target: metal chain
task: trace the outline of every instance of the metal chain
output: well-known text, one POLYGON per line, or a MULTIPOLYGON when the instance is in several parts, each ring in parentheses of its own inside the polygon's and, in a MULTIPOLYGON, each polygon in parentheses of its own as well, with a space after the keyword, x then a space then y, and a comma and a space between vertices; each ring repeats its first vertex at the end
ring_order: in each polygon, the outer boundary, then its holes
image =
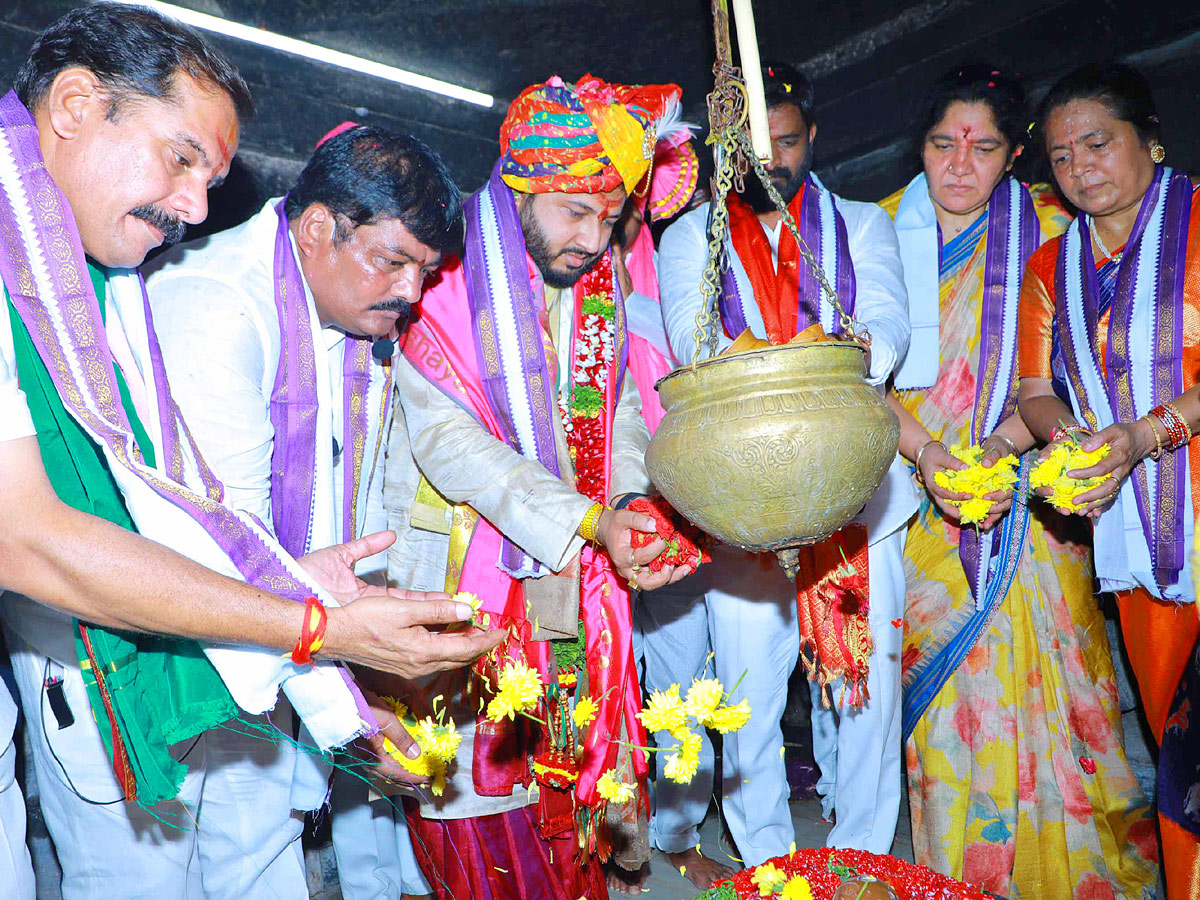
POLYGON ((695 320, 693 368, 700 359, 702 350, 707 346, 709 358, 716 355, 719 341, 719 304, 723 267, 728 265, 726 240, 729 230, 727 198, 731 190, 742 192, 743 178, 751 169, 762 182, 797 243, 802 257, 813 273, 838 314, 840 326, 846 337, 870 347, 870 336, 843 308, 836 293, 811 251, 801 237, 793 217, 752 148, 747 127, 748 98, 740 70, 732 65, 727 0, 712 0, 716 53, 714 90, 707 97, 710 131, 707 143, 713 145, 716 165, 712 183, 713 194, 708 225, 708 257, 701 284, 702 303, 695 320))
POLYGON ((717 151, 717 166, 713 181, 714 195, 711 206, 707 263, 701 282, 702 303, 696 318, 696 327, 693 334, 695 349, 693 366, 699 361, 703 349, 707 344, 708 356, 716 356, 719 339, 719 302, 722 278, 721 270, 726 263, 726 238, 729 228, 726 198, 733 185, 735 175, 733 156, 738 151, 734 130, 726 130, 717 151))

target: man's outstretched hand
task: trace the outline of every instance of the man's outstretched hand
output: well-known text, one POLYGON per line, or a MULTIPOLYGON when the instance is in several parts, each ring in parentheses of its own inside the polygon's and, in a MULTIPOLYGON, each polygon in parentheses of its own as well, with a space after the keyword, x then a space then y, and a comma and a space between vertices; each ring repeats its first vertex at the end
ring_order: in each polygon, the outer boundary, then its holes
POLYGON ((380 590, 355 576, 354 566, 360 561, 388 549, 395 542, 396 536, 393 531, 383 531, 364 536, 358 539, 317 550, 298 558, 298 562, 308 575, 330 594, 342 606, 371 592, 380 590))
POLYGON ((319 550, 298 560, 309 575, 343 606, 329 609, 325 640, 321 655, 410 678, 465 666, 500 644, 506 632, 469 630, 446 633, 446 627, 471 620, 473 612, 470 605, 452 602, 447 594, 421 592, 371 586, 354 575, 355 562, 385 550, 395 541, 395 534, 389 531, 369 535, 354 541, 319 550))

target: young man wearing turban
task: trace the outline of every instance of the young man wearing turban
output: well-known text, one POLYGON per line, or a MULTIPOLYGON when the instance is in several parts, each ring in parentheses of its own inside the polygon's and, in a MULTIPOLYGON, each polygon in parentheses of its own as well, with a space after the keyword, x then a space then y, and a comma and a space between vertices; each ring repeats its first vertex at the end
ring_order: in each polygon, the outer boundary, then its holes
POLYGON ((650 516, 620 508, 629 493, 649 490, 643 459, 648 436, 634 379, 626 376, 627 338, 623 299, 608 247, 628 194, 645 191, 660 124, 674 114, 680 92, 677 86, 629 87, 586 76, 573 86, 556 77, 527 89, 513 102, 500 132, 501 156, 486 187, 468 201, 465 253, 428 288, 406 337, 396 375, 401 409, 390 440, 386 502, 400 537, 389 559, 389 575, 403 586, 471 592, 480 600, 479 622, 509 631, 509 639, 469 684, 425 685, 424 696, 443 695, 455 720, 468 726, 443 795, 425 798, 409 815, 417 857, 439 896, 562 898, 607 896, 598 861, 611 848, 618 861, 635 868, 649 855, 643 833, 628 839, 645 796, 606 808, 596 784, 606 775, 635 786, 646 774, 636 668, 632 659, 629 587, 651 590, 689 575, 691 566, 648 568, 665 547, 650 516), (486 716, 498 674, 519 663, 537 670, 543 683, 560 683, 550 641, 577 642, 582 622, 582 646, 575 649, 579 687, 598 707, 593 719, 579 727, 579 751, 558 760, 559 790, 527 758, 546 749, 544 728, 526 717, 486 716), (635 549, 633 532, 651 534, 651 543, 635 549))
MULTIPOLYGON (((786 852, 793 841, 780 721, 786 701, 788 680, 803 646, 823 690, 814 692, 814 741, 826 791, 825 813, 836 810, 836 823, 828 838, 830 846, 887 853, 892 843, 900 804, 900 627, 905 591, 903 560, 904 525, 918 505, 910 477, 897 456, 878 491, 850 526, 801 556, 800 574, 793 584, 773 561, 719 544, 704 571, 716 675, 727 684, 745 674, 741 686, 755 714, 748 725, 723 742, 723 810, 742 859, 749 867, 786 852), (837 629, 837 642, 815 628, 816 645, 802 644, 797 603, 816 612, 841 567, 851 568, 861 606, 849 615, 841 602, 829 619, 837 629), (828 691, 841 708, 835 716, 816 695, 828 691), (866 642, 847 640, 870 629, 866 642)), ((871 332, 868 382, 881 387, 907 349, 910 327, 898 242, 890 221, 873 205, 844 200, 823 187, 811 171, 815 124, 811 83, 800 72, 769 66, 764 73, 773 157, 768 173, 843 306, 871 332)), ((730 234, 727 240, 729 265, 720 296, 721 350, 748 330, 757 338, 781 345, 816 322, 835 333, 838 319, 779 213, 754 174, 749 174, 743 195, 728 195, 730 234)), ((701 277, 708 258, 707 204, 681 218, 664 233, 658 265, 664 318, 672 350, 685 365, 695 356, 694 321, 702 302, 701 277)))

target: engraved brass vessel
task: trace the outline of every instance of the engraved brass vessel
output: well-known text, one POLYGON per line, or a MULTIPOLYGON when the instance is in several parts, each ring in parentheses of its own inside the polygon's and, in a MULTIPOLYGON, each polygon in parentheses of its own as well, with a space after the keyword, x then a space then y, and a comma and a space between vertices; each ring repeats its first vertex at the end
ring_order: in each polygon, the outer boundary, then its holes
POLYGON ((851 521, 879 487, 898 449, 899 420, 866 379, 865 351, 859 343, 837 341, 776 346, 707 359, 668 374, 657 385, 666 413, 650 443, 645 460, 654 484, 675 509, 719 541, 753 551, 779 551, 822 540, 851 521))

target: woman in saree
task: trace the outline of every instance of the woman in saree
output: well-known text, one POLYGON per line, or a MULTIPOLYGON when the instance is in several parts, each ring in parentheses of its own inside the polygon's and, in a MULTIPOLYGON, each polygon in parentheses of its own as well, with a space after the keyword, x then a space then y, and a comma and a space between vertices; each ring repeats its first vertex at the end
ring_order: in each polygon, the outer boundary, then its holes
POLYGON ((1152 814, 1124 755, 1117 692, 1102 615, 1093 596, 1089 551, 1067 519, 1023 498, 1035 440, 1017 414, 1016 315, 1023 265, 1036 248, 1070 221, 1044 184, 1028 189, 1009 174, 1025 134, 1024 92, 1017 81, 989 67, 967 67, 950 72, 935 85, 918 126, 923 172, 884 205, 893 207, 906 275, 914 337, 891 399, 901 421, 901 448, 927 493, 907 537, 903 667, 903 724, 916 861, 1014 900, 1152 897, 1158 874, 1152 814), (935 484, 941 470, 963 468, 946 448, 982 444, 989 464, 1009 454, 1021 457, 1019 488, 991 494, 995 503, 978 528, 960 524, 954 500, 966 499, 935 484))
POLYGON ((1020 305, 1020 413, 1033 434, 1052 449, 1062 442, 1079 442, 1084 450, 1111 448, 1100 462, 1072 473, 1080 477, 1109 475, 1099 486, 1075 498, 1078 514, 1093 521, 1096 570, 1101 590, 1116 592, 1122 632, 1149 725, 1160 745, 1156 798, 1165 877, 1172 900, 1200 896, 1200 726, 1194 719, 1200 704, 1200 628, 1190 555, 1200 494, 1200 443, 1191 439, 1200 419, 1200 203, 1188 175, 1166 166, 1152 94, 1143 76, 1128 66, 1112 63, 1079 68, 1052 87, 1041 107, 1042 134, 1056 182, 1080 215, 1060 238, 1043 246, 1029 261, 1020 305))

